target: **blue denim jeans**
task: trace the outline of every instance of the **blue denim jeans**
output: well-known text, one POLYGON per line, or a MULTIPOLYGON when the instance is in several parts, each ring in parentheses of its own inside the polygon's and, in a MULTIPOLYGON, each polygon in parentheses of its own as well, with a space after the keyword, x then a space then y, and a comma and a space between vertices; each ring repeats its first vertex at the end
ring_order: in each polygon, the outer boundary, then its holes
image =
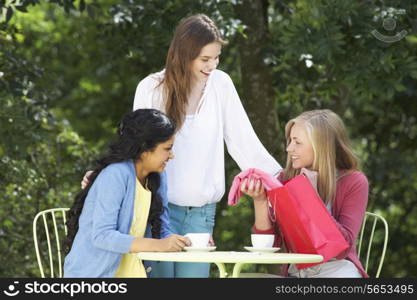
MULTIPOLYGON (((208 233, 212 234, 214 225, 216 208, 216 204, 210 204, 200 207, 194 207, 180 206, 169 203, 170 225, 174 234, 184 235, 188 233, 208 233)), ((152 269, 149 277, 154 278, 209 278, 210 263, 194 263, 172 262, 149 262, 152 269)))

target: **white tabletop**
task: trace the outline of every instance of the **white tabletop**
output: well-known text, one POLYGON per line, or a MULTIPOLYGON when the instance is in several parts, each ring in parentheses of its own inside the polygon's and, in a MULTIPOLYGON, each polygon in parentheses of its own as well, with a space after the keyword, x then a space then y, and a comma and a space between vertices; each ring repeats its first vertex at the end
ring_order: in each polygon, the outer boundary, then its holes
POLYGON ((218 262, 223 263, 260 263, 268 264, 291 263, 311 263, 323 261, 322 255, 285 253, 271 253, 249 252, 221 251, 213 251, 211 252, 141 252, 137 253, 138 257, 143 260, 167 261, 184 262, 210 262, 214 263, 218 262))
POLYGON ((251 263, 260 264, 276 264, 299 263, 313 263, 320 262, 324 259, 321 255, 309 254, 279 253, 244 252, 228 251, 196 252, 141 252, 137 253, 138 258, 142 260, 164 261, 185 262, 197 262, 214 263, 218 266, 220 273, 220 277, 226 277, 226 273, 224 263, 235 263, 233 271, 233 277, 239 277, 239 275, 242 265, 251 263))

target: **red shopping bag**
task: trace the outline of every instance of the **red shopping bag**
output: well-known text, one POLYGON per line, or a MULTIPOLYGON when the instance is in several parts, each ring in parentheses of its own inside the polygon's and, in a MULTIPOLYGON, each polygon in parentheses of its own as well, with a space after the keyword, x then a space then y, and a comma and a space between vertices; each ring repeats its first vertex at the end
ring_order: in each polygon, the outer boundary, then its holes
MULTIPOLYGON (((336 256, 341 252, 349 247, 347 243, 318 194, 309 181, 304 175, 299 175, 284 183, 284 186, 268 191, 268 196, 272 209, 273 216, 278 224, 286 245, 291 252, 309 254, 318 254, 323 256, 325 262, 336 256)), ((301 269, 313 266, 320 263, 310 263, 306 264, 297 264, 297 268, 301 269)))

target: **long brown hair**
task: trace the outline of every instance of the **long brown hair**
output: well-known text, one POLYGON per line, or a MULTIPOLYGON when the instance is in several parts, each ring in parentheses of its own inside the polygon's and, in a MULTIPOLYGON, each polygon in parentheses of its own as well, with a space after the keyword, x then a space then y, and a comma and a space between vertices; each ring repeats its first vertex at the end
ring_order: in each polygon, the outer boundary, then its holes
MULTIPOLYGON (((344 170, 343 176, 359 169, 359 161, 357 157, 354 153, 343 122, 339 116, 329 109, 318 110, 306 111, 286 124, 285 131, 287 146, 290 142, 290 136, 291 130, 295 123, 304 125, 309 139, 312 145, 314 153, 314 159, 312 169, 318 172, 317 184, 318 192, 322 200, 326 203, 333 202, 336 193, 337 171, 344 170)), ((291 157, 288 153, 286 167, 284 171, 284 180, 287 180, 295 176, 300 174, 300 170, 292 167, 291 157)))
POLYGON ((186 109, 191 88, 191 62, 197 58, 202 48, 210 43, 217 42, 223 45, 226 43, 217 27, 211 19, 203 14, 198 14, 186 18, 181 21, 176 29, 168 51, 166 62, 164 79, 162 80, 164 97, 165 111, 168 115, 175 123, 178 131, 180 129, 185 119, 186 109))

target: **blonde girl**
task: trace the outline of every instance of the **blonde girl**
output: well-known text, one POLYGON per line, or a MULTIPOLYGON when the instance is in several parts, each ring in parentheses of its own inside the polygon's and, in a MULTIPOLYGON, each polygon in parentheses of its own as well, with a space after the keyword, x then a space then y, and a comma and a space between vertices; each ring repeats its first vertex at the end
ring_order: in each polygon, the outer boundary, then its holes
MULTIPOLYGON (((310 268, 299 270, 294 264, 283 268, 283 276, 306 277, 368 277, 359 260, 356 249, 356 239, 362 223, 366 209, 368 198, 368 182, 366 176, 360 171, 358 158, 354 154, 343 122, 337 114, 328 109, 306 111, 286 124, 285 131, 287 146, 287 165, 279 177, 283 180, 288 180, 298 175, 303 171, 316 178, 318 194, 326 205, 334 220, 350 247, 328 262, 310 268)), ((240 189, 254 199, 255 217, 254 231, 257 233, 276 234, 276 240, 278 244, 282 243, 281 234, 276 224, 272 224, 268 216, 267 199, 264 189, 259 182, 252 181, 248 183, 244 181, 240 189)))

